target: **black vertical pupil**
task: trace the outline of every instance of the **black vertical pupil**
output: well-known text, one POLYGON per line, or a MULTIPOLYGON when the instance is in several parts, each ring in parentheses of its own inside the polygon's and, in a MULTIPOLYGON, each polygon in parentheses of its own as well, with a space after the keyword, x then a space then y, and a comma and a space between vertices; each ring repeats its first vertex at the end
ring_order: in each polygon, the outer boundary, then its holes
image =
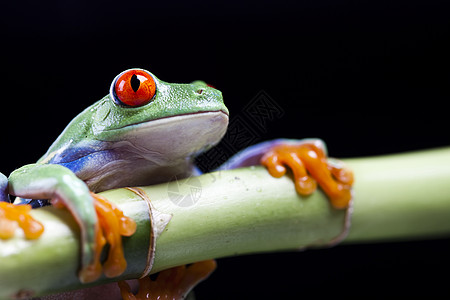
POLYGON ((137 92, 138 88, 139 89, 141 81, 140 83, 140 81, 136 75, 137 74, 133 74, 130 80, 130 84, 134 92, 137 92))

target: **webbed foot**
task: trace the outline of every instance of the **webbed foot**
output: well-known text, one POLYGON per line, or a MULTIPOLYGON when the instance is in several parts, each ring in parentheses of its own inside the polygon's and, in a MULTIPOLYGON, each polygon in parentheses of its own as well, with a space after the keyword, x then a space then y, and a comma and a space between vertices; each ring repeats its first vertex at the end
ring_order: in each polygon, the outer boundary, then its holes
POLYGON ((327 158, 325 151, 320 145, 320 143, 308 142, 302 142, 300 143, 283 143, 275 146, 268 151, 261 159, 261 164, 267 167, 270 174, 277 178, 283 176, 286 172, 286 167, 291 168, 295 182, 295 187, 298 193, 302 195, 308 195, 315 191, 318 183, 329 198, 331 203, 335 208, 342 209, 347 208, 352 198, 351 189, 353 181, 353 174, 341 161, 327 158))
POLYGON ((139 290, 137 294, 132 293, 129 285, 124 281, 118 282, 122 297, 125 300, 133 300, 148 299, 152 300, 161 299, 182 299, 200 282, 207 278, 216 268, 216 262, 213 260, 208 260, 206 261, 198 262, 188 266, 181 266, 162 271, 158 275, 157 280, 152 280, 149 276, 139 279, 139 290))
POLYGON ((40 237, 44 230, 43 225, 38 221, 33 218, 29 213, 32 210, 31 205, 16 205, 6 202, 0 202, 0 239, 8 239, 13 237, 18 226, 22 229, 27 239, 36 239, 40 237))

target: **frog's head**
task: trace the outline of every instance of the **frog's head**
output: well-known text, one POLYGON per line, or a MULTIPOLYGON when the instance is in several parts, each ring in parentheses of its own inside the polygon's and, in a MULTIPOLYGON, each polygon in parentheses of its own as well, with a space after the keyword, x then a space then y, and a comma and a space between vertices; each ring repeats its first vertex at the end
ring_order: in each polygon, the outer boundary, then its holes
POLYGON ((180 158, 188 154, 196 154, 218 143, 225 133, 228 123, 228 110, 224 104, 221 92, 199 80, 189 84, 174 84, 163 82, 151 73, 142 69, 130 69, 119 74, 112 82, 109 94, 90 108, 94 120, 91 124, 93 137, 98 141, 103 141, 118 145, 126 143, 130 144, 133 148, 153 156, 152 160, 158 155, 175 158, 180 158))

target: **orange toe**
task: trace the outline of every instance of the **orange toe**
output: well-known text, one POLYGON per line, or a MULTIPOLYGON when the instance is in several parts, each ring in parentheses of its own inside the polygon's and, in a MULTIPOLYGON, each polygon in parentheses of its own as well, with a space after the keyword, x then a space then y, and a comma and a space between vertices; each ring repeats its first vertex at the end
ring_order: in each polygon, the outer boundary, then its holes
POLYGON ((40 237, 44 230, 44 226, 38 221, 33 218, 29 213, 32 209, 31 205, 15 205, 10 203, 4 202, 0 202, 0 238, 7 239, 13 237, 18 225, 23 231, 27 239, 36 239, 40 237))
POLYGON ((135 295, 133 294, 128 284, 124 281, 119 282, 119 286, 123 299, 132 300, 138 300, 147 299, 151 300, 164 299, 182 299, 200 282, 207 278, 216 268, 216 262, 213 260, 208 260, 206 261, 198 262, 188 266, 180 266, 162 271, 158 274, 156 280, 152 280, 149 276, 139 279, 139 292, 135 295))
POLYGON ((124 255, 122 244, 122 236, 131 236, 136 230, 136 223, 131 218, 124 216, 123 212, 116 206, 108 201, 103 197, 97 194, 91 193, 94 199, 94 203, 98 218, 100 227, 97 242, 100 246, 96 250, 96 257, 100 258, 100 256, 103 246, 101 245, 105 240, 109 245, 109 251, 107 259, 103 266, 103 272, 108 277, 117 277, 125 271, 127 264, 124 255))
POLYGON ((308 195, 314 192, 318 184, 327 195, 332 205, 338 209, 344 209, 348 206, 352 198, 351 189, 353 182, 353 175, 352 171, 346 168, 342 162, 335 160, 329 164, 328 159, 323 150, 313 143, 304 143, 300 144, 283 144, 275 146, 261 158, 261 164, 265 166, 273 177, 281 177, 284 173, 279 171, 284 168, 289 167, 293 174, 295 181, 295 186, 298 193, 302 195, 308 195))
POLYGON ((125 216, 121 210, 115 205, 106 200, 104 197, 91 192, 91 195, 94 199, 94 204, 98 220, 98 225, 96 229, 96 234, 94 256, 93 262, 80 271, 79 276, 81 281, 86 283, 94 281, 100 277, 103 271, 105 276, 111 278, 119 276, 125 271, 127 264, 124 255, 122 243, 122 236, 131 236, 136 230, 136 223, 130 218, 125 216), (102 265, 100 261, 103 249, 106 244, 110 245, 106 261, 102 265))

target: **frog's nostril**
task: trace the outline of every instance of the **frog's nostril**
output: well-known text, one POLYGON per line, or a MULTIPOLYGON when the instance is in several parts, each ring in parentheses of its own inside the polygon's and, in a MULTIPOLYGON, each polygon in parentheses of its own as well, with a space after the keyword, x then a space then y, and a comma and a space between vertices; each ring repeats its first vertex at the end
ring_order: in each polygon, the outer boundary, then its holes
POLYGON ((202 94, 203 93, 203 89, 199 89, 195 92, 198 94, 202 94))

